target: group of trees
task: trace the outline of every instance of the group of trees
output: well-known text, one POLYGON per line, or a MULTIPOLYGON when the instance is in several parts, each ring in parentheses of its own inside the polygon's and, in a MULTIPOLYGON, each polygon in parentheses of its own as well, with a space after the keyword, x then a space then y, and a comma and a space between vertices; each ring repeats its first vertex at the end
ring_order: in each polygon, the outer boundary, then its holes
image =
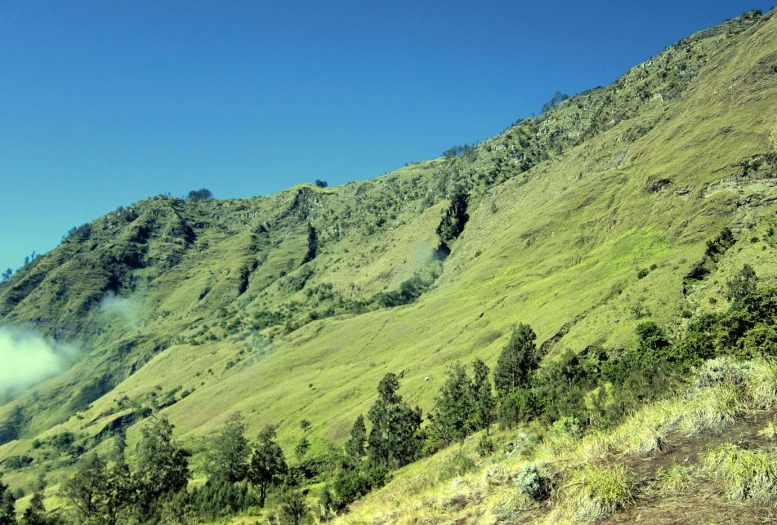
POLYGON ((473 149, 475 145, 462 144, 464 145, 459 145, 453 146, 442 153, 442 156, 447 159, 452 159, 459 156, 463 156, 473 149))
MULTIPOLYGON (((34 249, 29 256, 25 256, 22 266, 16 270, 17 272, 22 270, 35 260, 39 256, 34 249)), ((0 282, 5 282, 11 278, 14 274, 14 270, 10 267, 9 267, 0 274, 0 282)))
POLYGON ((541 112, 544 113, 556 107, 563 102, 570 98, 567 94, 556 91, 552 98, 547 102, 543 104, 541 112))
POLYGON ((187 196, 187 199, 193 201, 205 201, 212 200, 214 197, 212 192, 209 189, 204 188, 190 191, 187 196))
POLYGON ((190 454, 177 443, 173 436, 173 425, 164 417, 155 417, 151 424, 141 430, 142 438, 138 444, 134 470, 125 462, 123 449, 119 448, 112 461, 96 453, 86 455, 79 464, 75 474, 62 485, 61 493, 81 520, 88 523, 101 524, 111 524, 132 521, 147 523, 158 522, 163 514, 174 512, 175 505, 171 503, 187 486, 190 476, 188 459, 190 454))

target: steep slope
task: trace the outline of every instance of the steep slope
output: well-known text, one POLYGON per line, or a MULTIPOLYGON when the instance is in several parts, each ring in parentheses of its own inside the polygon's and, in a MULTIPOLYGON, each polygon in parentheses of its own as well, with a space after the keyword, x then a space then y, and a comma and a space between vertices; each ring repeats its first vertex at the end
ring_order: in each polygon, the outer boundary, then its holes
MULTIPOLYGON (((254 434, 264 423, 281 423, 279 434, 286 445, 300 437, 299 420, 312 422, 316 446, 324 447, 323 439, 342 441, 356 416, 367 411, 379 379, 389 370, 402 375, 402 395, 428 409, 447 364, 477 356, 493 363, 514 322, 530 323, 550 352, 600 343, 615 347, 629 344, 638 318, 648 317, 675 331, 674 319, 712 306, 727 273, 749 260, 764 281, 775 278, 774 198, 777 161, 777 50, 777 20, 751 13, 683 40, 630 71, 611 86, 581 93, 540 116, 521 121, 462 156, 413 164, 373 180, 325 189, 302 185, 272 196, 240 200, 194 202, 160 197, 134 204, 72 231, 60 247, 41 257, 0 286, 0 320, 5 324, 33 329, 81 347, 81 358, 67 371, 0 406, 1 456, 31 454, 35 466, 66 467, 67 461, 31 444, 69 430, 85 448, 108 448, 112 430, 128 426, 130 443, 136 438, 136 423, 153 409, 167 413, 194 449, 235 410, 243 411, 254 434), (726 226, 738 239, 726 260, 699 263, 706 246, 726 226), (466 199, 466 225, 454 205, 463 188, 466 199), (450 221, 461 221, 461 235, 451 235, 450 221)), ((36 470, 24 469, 5 478, 15 484, 31 484, 36 470)))

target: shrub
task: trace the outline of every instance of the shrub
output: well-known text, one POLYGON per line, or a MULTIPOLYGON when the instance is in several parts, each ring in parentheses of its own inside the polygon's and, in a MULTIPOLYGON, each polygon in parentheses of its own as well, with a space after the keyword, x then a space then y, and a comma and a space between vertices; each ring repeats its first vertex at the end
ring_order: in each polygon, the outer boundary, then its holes
POLYGON ((550 497, 552 489, 552 481, 545 465, 534 463, 528 463, 516 474, 515 482, 522 492, 534 500, 539 502, 547 500, 550 497))

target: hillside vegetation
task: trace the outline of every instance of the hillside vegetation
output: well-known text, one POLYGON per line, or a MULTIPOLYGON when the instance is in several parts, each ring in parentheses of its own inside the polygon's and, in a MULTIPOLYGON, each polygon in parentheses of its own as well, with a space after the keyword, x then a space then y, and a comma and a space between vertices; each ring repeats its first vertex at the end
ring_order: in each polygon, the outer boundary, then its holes
MULTIPOLYGON (((249 439, 272 424, 288 458, 303 436, 309 441, 311 458, 343 446, 360 414, 365 416, 378 398, 376 388, 389 373, 397 374, 401 398, 429 413, 451 366, 478 358, 493 369, 517 322, 533 327, 545 369, 570 354, 591 355, 591 348, 632 349, 640 326, 652 322, 672 345, 698 332, 698 319, 739 309, 729 287, 747 263, 765 291, 777 286, 777 113, 777 22, 772 13, 750 13, 685 38, 609 85, 580 93, 459 154, 416 163, 374 179, 333 188, 304 184, 271 196, 230 200, 155 198, 133 204, 70 231, 59 247, 33 260, 0 286, 0 324, 43 335, 50 344, 76 350, 65 371, 23 392, 0 393, 0 458, 5 483, 28 494, 16 504, 24 509, 44 472, 48 509, 65 508, 61 487, 88 453, 108 454, 124 439, 131 466, 138 468, 132 452, 147 424, 164 416, 175 425, 176 437, 192 454, 193 487, 206 483, 206 450, 236 411, 242 414, 249 439)), ((457 488, 427 476, 416 488, 398 489, 423 471, 439 470, 450 450, 400 469, 391 483, 355 507, 351 520, 368 522, 384 514, 386 522, 435 515, 510 522, 524 512, 539 519, 594 519, 607 515, 646 493, 607 460, 631 450, 625 425, 604 436, 540 438, 546 431, 532 430, 539 441, 523 452, 473 465, 457 488), (509 490, 520 455, 558 483, 579 487, 537 507, 509 490), (605 475, 616 492, 594 509, 581 503, 605 475), (474 491, 485 504, 471 515, 474 491), (449 501, 467 491, 464 506, 449 501), (397 508, 406 497, 419 498, 416 503, 397 508)), ((645 408, 621 425, 636 424, 660 410, 654 425, 665 440, 707 394, 696 390, 690 403, 673 401, 645 408)), ((768 381, 773 381, 773 364, 758 359, 775 347, 768 323, 745 355, 768 381)), ((725 458, 744 456, 723 443, 704 463, 706 471, 726 479, 725 458)), ((658 467, 642 477, 676 476, 685 487, 697 482, 681 469, 660 476, 658 467)), ((751 397, 740 397, 749 410, 772 410, 773 401, 753 404, 751 397)), ((723 349, 728 342, 701 337, 700 345, 723 349)), ((494 440, 514 439, 515 431, 506 431, 494 440)))

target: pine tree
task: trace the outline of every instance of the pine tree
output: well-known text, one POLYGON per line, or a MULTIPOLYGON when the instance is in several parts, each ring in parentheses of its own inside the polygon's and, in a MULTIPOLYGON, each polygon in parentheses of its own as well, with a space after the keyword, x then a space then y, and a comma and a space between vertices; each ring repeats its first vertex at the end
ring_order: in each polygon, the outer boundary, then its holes
POLYGON ((496 389, 501 396, 505 396, 514 389, 529 387, 531 373, 539 367, 539 358, 535 344, 536 335, 529 325, 520 323, 513 330, 509 341, 499 356, 494 373, 494 381, 496 389))
POLYGON ((260 488, 259 505, 263 507, 270 487, 279 483, 288 470, 283 451, 275 440, 276 436, 275 427, 267 425, 260 433, 250 463, 248 474, 248 480, 260 488))
POLYGON ((188 462, 189 453, 178 445, 173 436, 173 426, 166 417, 162 416, 155 419, 152 423, 141 430, 142 438, 138 446, 136 477, 141 498, 140 503, 145 512, 154 511, 154 505, 162 496, 180 491, 187 486, 190 473, 188 462))
POLYGON ((15 499, 8 487, 0 478, 0 525, 16 525, 15 499))
POLYGON ((373 465, 388 468, 397 468, 414 460, 418 450, 417 434, 421 423, 421 410, 417 407, 413 409, 395 392, 399 387, 398 379, 395 374, 389 373, 381 381, 378 388, 379 396, 368 412, 368 416, 373 425, 368 437, 368 454, 373 465))
POLYGON ((352 459, 359 460, 365 453, 365 446, 367 439, 367 433, 363 415, 360 414, 357 418, 352 428, 350 437, 345 444, 345 451, 352 459))
POLYGON ((230 417, 219 435, 214 439, 212 447, 209 451, 207 472, 212 480, 223 482, 232 483, 245 479, 248 469, 249 444, 245 436, 245 425, 241 413, 237 412, 230 417))
POLYGON ((489 368, 480 358, 473 361, 474 376, 472 384, 472 391, 471 395, 475 403, 474 418, 473 426, 478 430, 482 429, 486 429, 486 435, 489 434, 490 425, 495 421, 495 415, 496 401, 492 393, 492 387, 489 378, 489 368))
POLYGON ((472 396, 472 390, 469 379, 462 364, 456 363, 447 372, 439 393, 435 400, 435 406, 432 414, 433 430, 438 438, 442 443, 447 444, 463 439, 473 430, 471 426, 475 409, 475 401, 472 396))

